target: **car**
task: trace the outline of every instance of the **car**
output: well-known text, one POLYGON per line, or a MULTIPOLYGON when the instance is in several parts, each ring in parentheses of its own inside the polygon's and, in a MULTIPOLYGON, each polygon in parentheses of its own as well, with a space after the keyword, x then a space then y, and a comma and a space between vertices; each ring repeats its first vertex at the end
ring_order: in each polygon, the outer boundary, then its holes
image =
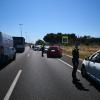
POLYGON ((60 46, 50 46, 47 52, 47 58, 53 58, 51 57, 60 58, 62 57, 62 50, 60 46))
POLYGON ((39 51, 39 47, 34 47, 34 51, 39 51))
POLYGON ((95 81, 99 83, 100 83, 100 50, 96 52, 83 60, 81 69, 81 73, 83 77, 89 76, 95 81))
POLYGON ((46 45, 44 48, 44 53, 48 53, 47 52, 50 46, 46 45))
POLYGON ((41 49, 41 45, 35 45, 34 47, 34 51, 40 51, 41 49))

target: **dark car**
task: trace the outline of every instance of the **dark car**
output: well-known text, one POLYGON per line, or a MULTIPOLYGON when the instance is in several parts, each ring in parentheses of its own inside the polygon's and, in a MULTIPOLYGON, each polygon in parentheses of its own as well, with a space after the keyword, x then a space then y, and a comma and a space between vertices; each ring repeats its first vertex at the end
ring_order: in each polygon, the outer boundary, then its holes
POLYGON ((50 46, 47 52, 47 58, 53 58, 51 57, 60 58, 62 57, 62 50, 60 46, 50 46))

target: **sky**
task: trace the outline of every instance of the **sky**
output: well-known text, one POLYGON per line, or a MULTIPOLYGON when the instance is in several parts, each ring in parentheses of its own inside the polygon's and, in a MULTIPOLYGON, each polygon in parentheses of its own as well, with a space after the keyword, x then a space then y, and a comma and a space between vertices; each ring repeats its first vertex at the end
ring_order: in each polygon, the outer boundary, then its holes
POLYGON ((57 32, 66 33, 76 33, 77 36, 81 36, 88 35, 95 37, 100 37, 100 0, 0 0, 0 31, 4 33, 8 34, 12 36, 21 36, 21 29, 22 31, 22 36, 25 37, 27 42, 34 42, 39 39, 41 39, 48 33, 59 33, 57 32))

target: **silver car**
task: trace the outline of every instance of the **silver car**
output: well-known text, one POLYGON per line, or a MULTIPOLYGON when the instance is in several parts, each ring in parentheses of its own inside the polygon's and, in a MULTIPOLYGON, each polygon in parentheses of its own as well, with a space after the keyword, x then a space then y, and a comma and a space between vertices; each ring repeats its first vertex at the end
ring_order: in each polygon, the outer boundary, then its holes
POLYGON ((90 56, 84 59, 82 63, 81 72, 82 76, 85 77, 88 75, 94 79, 95 81, 100 83, 100 50, 96 52, 90 56))

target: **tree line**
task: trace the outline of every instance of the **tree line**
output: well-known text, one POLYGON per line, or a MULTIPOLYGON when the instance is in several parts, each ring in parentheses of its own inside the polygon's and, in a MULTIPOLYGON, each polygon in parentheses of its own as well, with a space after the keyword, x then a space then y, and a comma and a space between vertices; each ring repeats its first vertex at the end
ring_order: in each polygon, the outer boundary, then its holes
POLYGON ((94 45, 92 44, 100 45, 100 38, 99 38, 88 36, 84 35, 86 36, 81 36, 79 37, 75 35, 77 34, 73 33, 70 34, 64 33, 65 34, 61 33, 50 33, 46 34, 43 38, 43 40, 38 40, 37 39, 36 44, 43 44, 44 43, 52 45, 55 44, 63 45, 62 42, 62 38, 63 36, 67 36, 68 38, 68 45, 72 45, 76 43, 87 45, 94 45))

